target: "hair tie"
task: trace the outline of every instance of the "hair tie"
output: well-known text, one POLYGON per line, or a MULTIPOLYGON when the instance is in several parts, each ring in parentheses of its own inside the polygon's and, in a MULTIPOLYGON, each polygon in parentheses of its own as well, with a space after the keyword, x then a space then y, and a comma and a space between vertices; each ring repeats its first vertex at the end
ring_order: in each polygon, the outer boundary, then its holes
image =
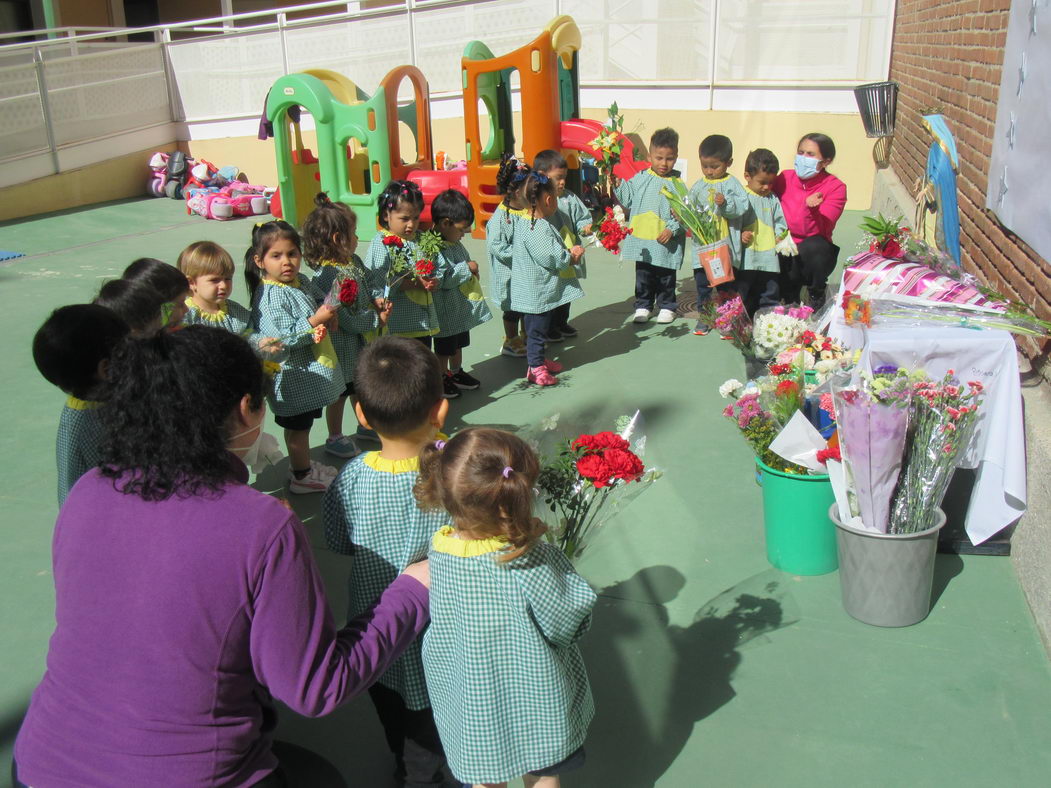
POLYGON ((268 222, 261 221, 256 223, 255 224, 255 228, 259 228, 268 222))
POLYGON ((533 173, 534 177, 539 184, 544 185, 549 182, 549 177, 539 172, 534 171, 533 173))
POLYGON ((510 466, 506 466, 502 472, 503 478, 508 479, 514 469, 510 466))
POLYGON ((438 440, 434 442, 434 448, 439 451, 443 450, 446 445, 446 440, 438 440))

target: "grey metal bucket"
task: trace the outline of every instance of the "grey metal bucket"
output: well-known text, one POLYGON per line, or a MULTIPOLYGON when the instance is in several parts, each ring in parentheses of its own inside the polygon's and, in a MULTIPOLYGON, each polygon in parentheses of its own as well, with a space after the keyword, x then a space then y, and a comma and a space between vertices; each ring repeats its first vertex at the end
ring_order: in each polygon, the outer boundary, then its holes
POLYGON ((910 534, 882 534, 854 528, 839 521, 837 505, 830 506, 829 515, 836 527, 838 557, 843 606, 849 615, 867 624, 885 627, 902 627, 921 622, 929 614, 938 532, 945 524, 945 513, 938 508, 936 525, 924 531, 910 534))

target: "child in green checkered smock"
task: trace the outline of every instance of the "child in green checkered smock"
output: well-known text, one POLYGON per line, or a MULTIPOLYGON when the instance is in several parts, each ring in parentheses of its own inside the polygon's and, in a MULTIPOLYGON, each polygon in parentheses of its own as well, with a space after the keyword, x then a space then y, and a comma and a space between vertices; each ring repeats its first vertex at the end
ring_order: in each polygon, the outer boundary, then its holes
POLYGON ((521 193, 531 212, 531 220, 515 228, 512 244, 512 264, 510 295, 512 309, 523 314, 527 338, 527 381, 542 386, 557 385, 558 379, 552 374, 561 370, 562 365, 545 358, 546 343, 555 310, 560 306, 584 295, 576 278, 565 278, 560 274, 574 265, 584 253, 579 244, 567 250, 555 227, 546 219, 557 211, 557 189, 553 180, 542 174, 531 172, 523 184, 521 193))
POLYGON ((185 301, 186 313, 182 320, 183 325, 201 324, 224 329, 246 339, 263 358, 279 349, 280 345, 276 339, 265 337, 253 331, 251 313, 244 307, 228 298, 232 291, 235 268, 232 257, 222 246, 210 241, 199 241, 191 244, 180 253, 176 266, 188 281, 191 295, 185 301))
POLYGON ((129 334, 129 326, 110 309, 94 304, 77 304, 56 309, 36 332, 33 342, 33 359, 42 376, 68 395, 60 417, 56 442, 57 499, 61 508, 70 490, 82 475, 98 465, 104 432, 100 416, 101 403, 97 400, 103 387, 105 367, 113 350, 129 334))
POLYGON ((436 278, 418 278, 411 275, 403 276, 392 288, 388 286, 388 278, 394 261, 392 255, 404 255, 410 267, 422 258, 414 240, 419 224, 419 217, 423 207, 423 195, 413 181, 390 181, 379 199, 379 221, 383 230, 371 240, 363 263, 368 271, 371 297, 385 299, 391 303, 385 332, 393 335, 426 338, 438 333, 439 325, 432 292, 440 285, 436 278))
MULTIPOLYGON (((716 240, 728 239, 731 264, 736 271, 741 268, 741 221, 749 206, 748 199, 740 182, 727 171, 733 161, 733 150, 731 141, 725 135, 711 135, 703 139, 699 147, 699 155, 703 177, 690 188, 689 197, 694 204, 709 206, 713 211, 720 228, 716 240)), ((699 311, 710 300, 712 291, 706 272, 695 253, 693 260, 693 270, 697 293, 697 304, 699 311)), ((693 332, 697 335, 707 334, 710 328, 703 317, 698 322, 693 332)), ((720 292, 734 292, 735 286, 731 281, 716 286, 720 292)))
POLYGON ((779 199, 771 190, 779 172, 778 158, 770 150, 760 148, 750 152, 745 165, 745 190, 750 206, 742 219, 742 264, 737 276, 737 290, 749 315, 753 315, 758 308, 780 304, 780 266, 776 248, 778 241, 787 235, 788 227, 779 199))
MULTIPOLYGON (((534 159, 533 169, 549 177, 555 182, 558 193, 558 210, 548 218, 562 238, 567 250, 581 244, 581 237, 591 232, 592 217, 591 213, 577 195, 566 189, 568 173, 568 163, 558 150, 543 150, 534 159)), ((552 325, 549 330, 548 341, 557 342, 566 337, 574 337, 579 332, 569 323, 570 305, 566 303, 557 308, 552 318, 552 325)), ((561 277, 582 279, 586 278, 586 261, 582 256, 573 266, 559 273, 561 277)))
POLYGON ((491 270, 490 285, 490 297, 499 307, 503 314, 504 337, 500 355, 519 358, 526 355, 524 328, 520 328, 523 316, 510 307, 510 284, 514 230, 523 220, 528 222, 532 215, 521 200, 520 190, 531 168, 506 153, 502 156, 496 179, 497 192, 503 198, 486 224, 487 252, 491 270))
POLYGON ((434 228, 429 237, 434 238, 433 232, 440 235, 441 250, 436 254, 436 273, 441 285, 433 294, 441 331, 434 337, 434 350, 443 368, 445 398, 459 398, 461 389, 474 390, 480 387, 480 381, 463 370, 463 349, 470 345, 470 330, 491 319, 492 315, 485 301, 478 276, 480 270, 460 241, 474 223, 474 210, 469 200, 460 192, 450 189, 435 196, 431 206, 431 215, 434 228))
POLYGON ((519 437, 489 428, 467 428, 448 441, 423 449, 417 495, 422 506, 448 511, 452 523, 435 534, 430 547, 431 623, 423 642, 423 661, 435 718, 453 776, 465 783, 503 783, 526 775, 554 777, 584 763, 583 743, 595 709, 584 664, 576 643, 589 627, 596 595, 558 548, 542 540, 544 526, 532 517, 533 488, 540 470, 536 454, 519 437))
POLYGON ((245 278, 252 296, 252 325, 261 335, 278 338, 287 354, 273 378, 272 390, 266 396, 277 424, 284 428, 289 458, 289 491, 294 494, 324 492, 335 475, 335 469, 312 461, 310 457, 310 431, 314 420, 321 417, 321 410, 338 399, 345 390, 343 376, 328 330, 338 322, 338 307, 324 304, 324 295, 308 280, 300 275, 301 255, 299 234, 288 223, 278 220, 257 225, 253 230, 252 245, 245 255, 245 278))
MULTIPOLYGON (((420 510, 412 492, 418 476, 420 449, 436 440, 449 405, 442 396, 441 375, 435 355, 414 338, 383 336, 366 346, 360 355, 355 382, 358 418, 378 433, 382 448, 358 457, 343 468, 324 498, 323 513, 325 540, 332 551, 353 556, 350 569, 348 617, 349 621, 366 612, 406 566, 426 556, 432 534, 448 520, 443 512, 420 510)), ((429 785, 438 777, 445 762, 433 723, 418 639, 383 673, 370 691, 400 775, 408 785, 429 785)))
POLYGON ((342 373, 344 389, 340 397, 326 408, 326 421, 329 433, 325 443, 325 451, 342 459, 357 456, 359 450, 351 438, 343 433, 345 404, 353 393, 353 381, 357 358, 366 336, 374 336, 380 323, 376 305, 371 295, 367 272, 361 260, 354 254, 358 240, 356 232, 357 217, 346 205, 331 202, 326 194, 322 192, 315 195, 315 208, 306 218, 303 225, 303 243, 305 255, 315 272, 312 281, 317 290, 324 294, 330 304, 338 304, 338 326, 330 335, 342 373))
POLYGON ((643 323, 649 320, 653 307, 659 308, 657 323, 673 322, 677 307, 676 286, 677 272, 683 261, 685 232, 673 214, 667 200, 660 192, 665 188, 674 189, 673 181, 679 181, 678 174, 673 168, 678 156, 678 135, 674 130, 666 128, 657 131, 651 136, 649 152, 651 169, 636 174, 629 180, 619 182, 615 187, 615 195, 629 213, 632 232, 621 244, 621 260, 635 262, 636 273, 634 322, 643 323))

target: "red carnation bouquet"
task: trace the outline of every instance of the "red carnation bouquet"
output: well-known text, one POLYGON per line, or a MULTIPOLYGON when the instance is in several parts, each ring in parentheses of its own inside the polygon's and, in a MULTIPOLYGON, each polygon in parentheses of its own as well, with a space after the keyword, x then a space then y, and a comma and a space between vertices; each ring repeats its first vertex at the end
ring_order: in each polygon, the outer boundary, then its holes
POLYGON ((640 455, 645 445, 645 439, 640 430, 641 415, 637 412, 633 417, 618 420, 618 433, 606 431, 593 434, 583 434, 564 442, 554 459, 543 464, 538 480, 538 489, 541 500, 549 509, 555 520, 548 532, 548 538, 559 546, 572 561, 581 555, 595 534, 605 522, 662 475, 661 471, 645 467, 640 455))
POLYGON ((623 208, 618 205, 605 208, 605 215, 602 221, 594 233, 595 241, 614 254, 620 254, 620 244, 633 232, 628 223, 623 208))
POLYGON ((359 311, 357 307, 358 296, 362 288, 358 277, 364 278, 364 272, 360 272, 351 268, 348 272, 340 275, 335 278, 324 300, 324 305, 332 307, 343 307, 355 313, 359 311))

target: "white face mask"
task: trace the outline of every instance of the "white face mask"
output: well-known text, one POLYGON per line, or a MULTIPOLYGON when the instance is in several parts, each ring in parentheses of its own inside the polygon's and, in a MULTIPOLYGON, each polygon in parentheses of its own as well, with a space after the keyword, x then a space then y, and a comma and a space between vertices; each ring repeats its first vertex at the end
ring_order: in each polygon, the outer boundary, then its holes
POLYGON ((818 160, 813 157, 798 154, 795 158, 794 168, 799 178, 805 180, 812 178, 818 173, 818 160))
POLYGON ((231 452, 239 456, 247 467, 251 469, 253 473, 258 474, 267 468, 278 463, 284 456, 277 439, 263 430, 263 417, 258 424, 231 437, 230 441, 258 429, 258 433, 252 444, 246 447, 229 449, 231 452))

